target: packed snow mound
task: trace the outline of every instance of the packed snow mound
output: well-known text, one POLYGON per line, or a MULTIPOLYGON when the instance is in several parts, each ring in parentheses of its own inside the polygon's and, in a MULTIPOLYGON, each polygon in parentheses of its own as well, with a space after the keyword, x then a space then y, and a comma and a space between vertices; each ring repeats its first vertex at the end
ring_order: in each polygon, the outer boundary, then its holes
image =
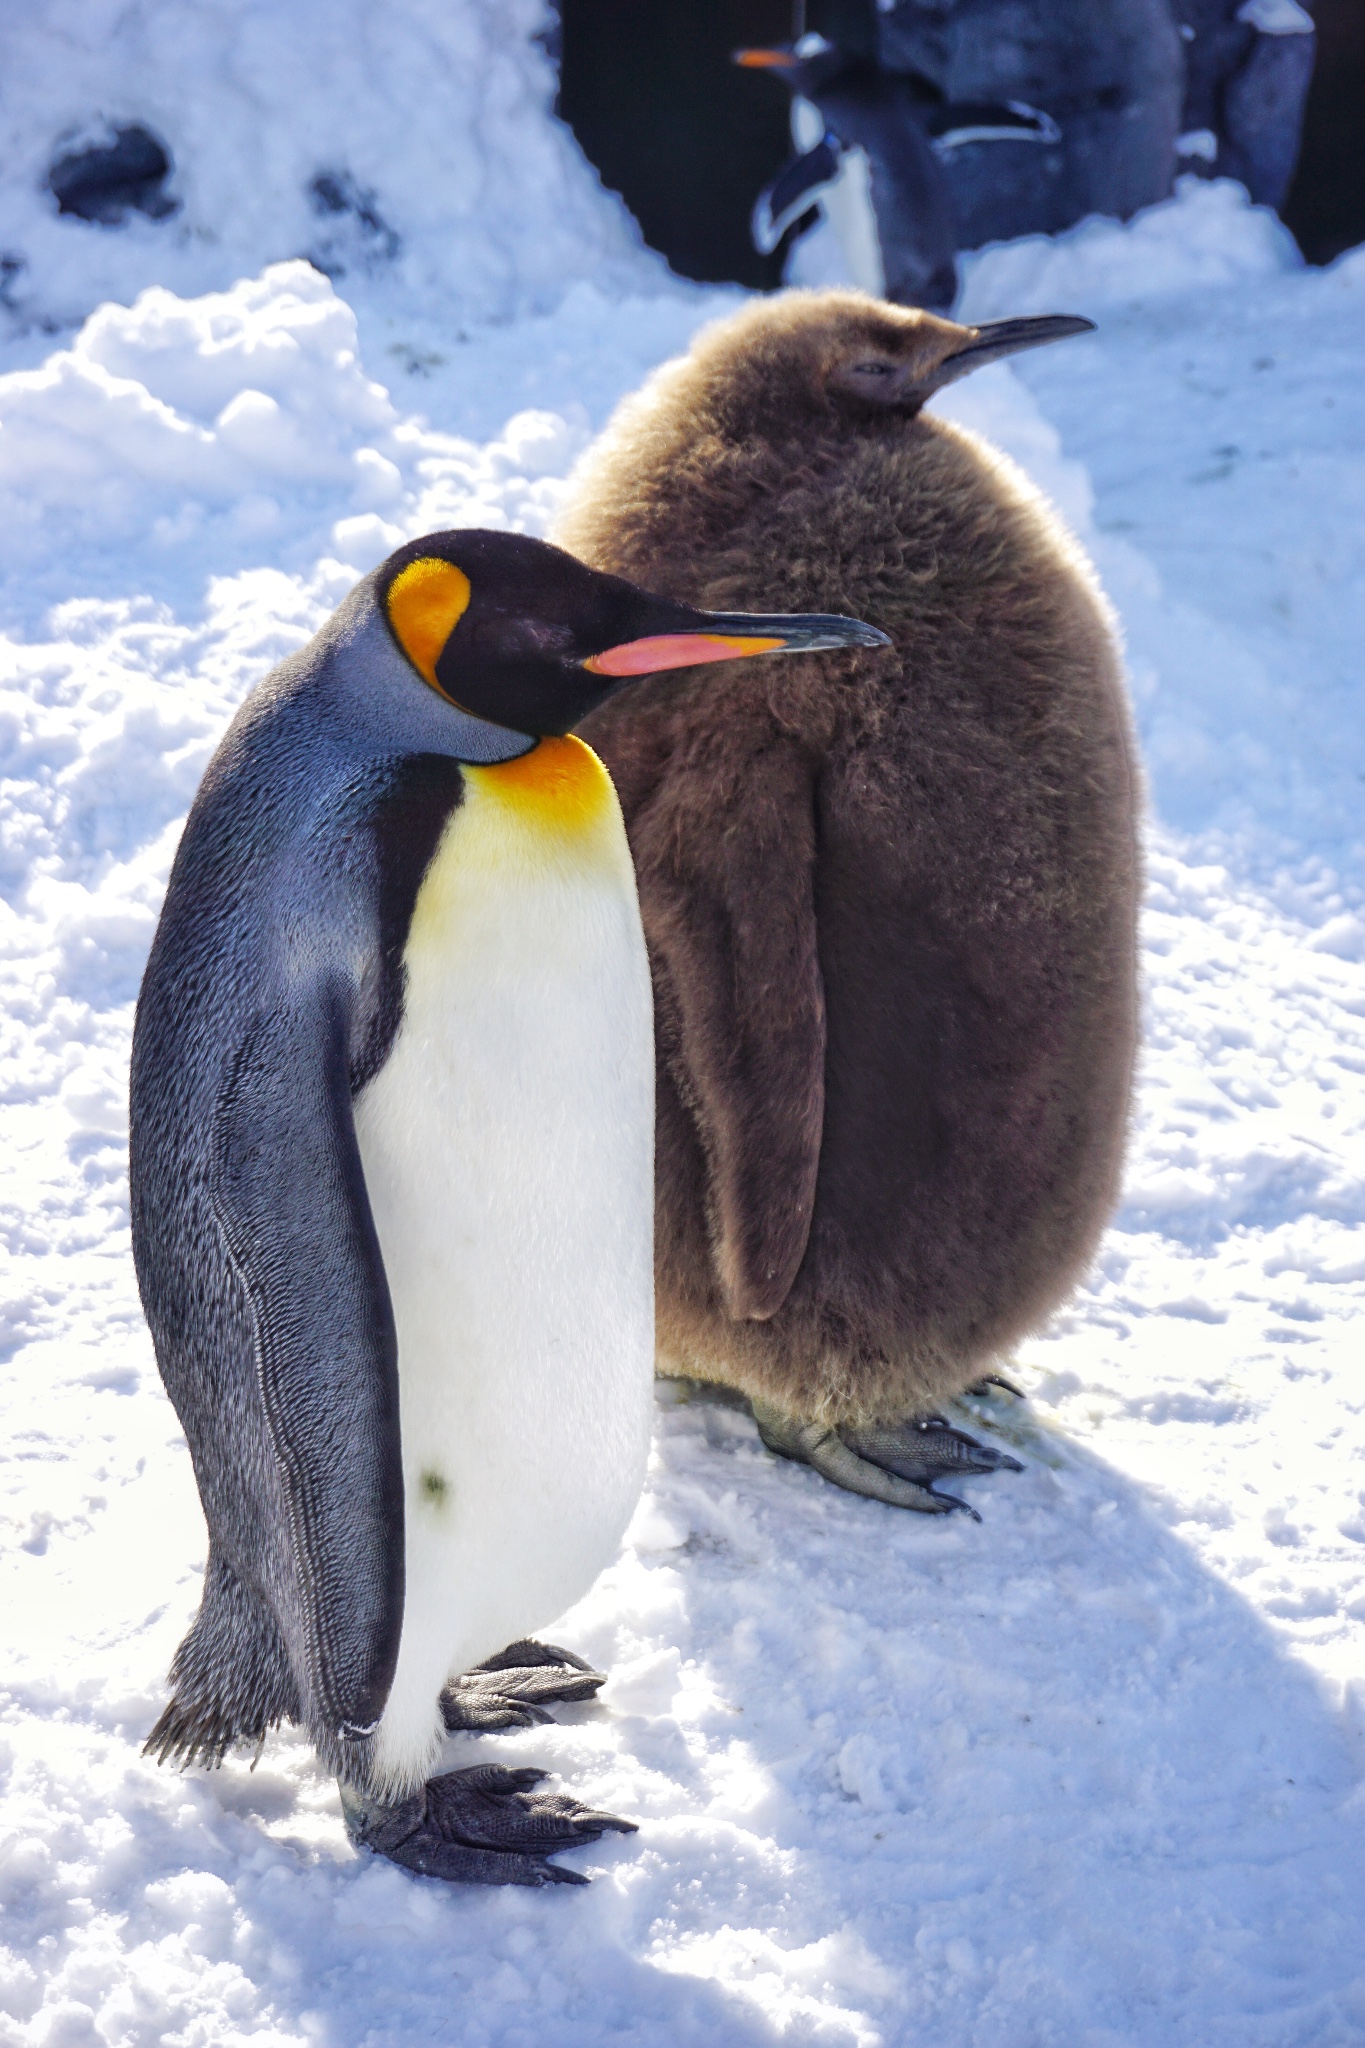
POLYGON ((1229 179, 1208 182, 1185 176, 1173 198, 1146 209, 1126 223, 1097 216, 1056 237, 1037 235, 991 246, 962 258, 963 283, 955 317, 969 322, 1063 311, 1082 314, 1133 299, 1147 300, 1270 277, 1304 266, 1293 236, 1271 209, 1252 205, 1243 186, 1229 179))
POLYGON ((327 555, 354 574, 368 569, 410 535, 454 525, 542 530, 551 505, 542 479, 562 473, 588 437, 586 419, 528 409, 483 448, 404 417, 360 365, 354 312, 307 262, 277 265, 227 291, 187 301, 155 286, 129 306, 103 305, 85 324, 73 344, 36 369, 0 376, 0 516, 8 536, 0 598, 21 618, 70 590, 115 595, 127 590, 127 563, 114 551, 139 538, 139 590, 156 595, 257 563, 304 571, 327 555))
POLYGON ((338 0, 43 0, 0 16, 0 292, 15 321, 73 325, 104 297, 127 301, 153 283, 187 295, 225 286, 273 261, 305 255, 330 274, 456 318, 501 318, 550 307, 575 280, 591 276, 613 291, 667 280, 621 203, 605 192, 565 126, 553 118, 554 69, 534 38, 549 18, 541 0, 338 0))

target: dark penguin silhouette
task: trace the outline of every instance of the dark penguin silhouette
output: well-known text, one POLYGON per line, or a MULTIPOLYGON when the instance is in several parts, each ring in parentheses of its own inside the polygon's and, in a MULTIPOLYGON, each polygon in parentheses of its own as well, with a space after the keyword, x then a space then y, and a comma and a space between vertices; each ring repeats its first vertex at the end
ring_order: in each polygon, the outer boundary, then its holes
POLYGON ((1285 202, 1298 159, 1304 112, 1315 59, 1314 21, 1297 0, 1173 0, 1185 44, 1186 78, 1179 150, 1186 167, 1208 176, 1237 178, 1254 202, 1280 209, 1285 202))
POLYGON ((201 1608, 172 1666, 173 1696, 147 1744, 159 1757, 211 1763, 284 1718, 302 1721, 338 1779, 353 1837, 421 1873, 476 1882, 582 1881, 545 1858, 624 1823, 533 1787, 542 1773, 485 1767, 429 1778, 443 1731, 545 1719, 544 1701, 589 1696, 601 1680, 576 1658, 526 1637, 584 1591, 613 1552, 643 1479, 651 1409, 653 1039, 647 962, 620 809, 600 760, 567 729, 642 673, 761 651, 876 644, 882 637, 852 621, 710 615, 589 570, 552 546, 514 535, 467 531, 411 542, 361 583, 316 638, 251 692, 208 768, 181 841, 137 1009, 131 1081, 132 1230, 139 1283, 163 1378, 187 1433, 211 1540, 201 1608))
POLYGON ((787 604, 848 608, 886 630, 895 645, 856 664, 834 655, 783 673, 749 664, 644 689, 593 712, 582 728, 612 769, 628 825, 655 981, 658 1058, 656 1265, 660 1371, 729 1384, 749 1397, 768 1444, 876 1498, 938 1512, 934 1477, 999 1464, 937 1419, 938 1404, 974 1383, 1063 1300, 1092 1254, 1118 1185, 1135 1042, 1136 788, 1133 748, 1112 619, 1085 558, 1027 481, 983 441, 921 411, 928 395, 982 363, 1086 329, 1083 319, 1027 318, 974 329, 842 291, 768 299, 710 330, 623 408, 571 494, 558 536, 587 562, 701 604, 742 604, 771 589, 787 604))
POLYGON ((791 45, 738 51, 736 63, 767 70, 793 94, 793 137, 800 152, 759 197, 753 215, 753 239, 761 254, 775 250, 784 232, 821 201, 857 282, 874 295, 903 303, 947 308, 956 295, 955 226, 948 190, 921 122, 922 106, 912 80, 886 77, 869 58, 851 53, 812 32, 791 45))
POLYGON ((1026 106, 978 102, 950 105, 934 82, 918 74, 891 74, 880 68, 873 53, 811 32, 789 45, 738 51, 735 62, 778 77, 793 95, 792 129, 800 151, 760 196, 753 215, 753 241, 762 254, 775 250, 785 232, 816 204, 821 205, 840 241, 856 282, 879 298, 938 309, 950 306, 956 294, 957 222, 940 158, 962 145, 1003 139, 1018 143, 1053 142, 1059 134, 1051 119, 1026 106))
POLYGON ((895 0, 876 12, 876 48, 882 70, 929 79, 949 102, 1020 102, 1047 115, 1056 124, 1057 138, 1048 148, 1017 146, 1004 137, 980 144, 968 138, 940 158, 952 198, 960 249, 1028 233, 1055 233, 1094 213, 1123 218, 1170 195, 1176 170, 1184 78, 1183 46, 1170 1, 1166 0, 947 0, 928 8, 916 0, 895 0))

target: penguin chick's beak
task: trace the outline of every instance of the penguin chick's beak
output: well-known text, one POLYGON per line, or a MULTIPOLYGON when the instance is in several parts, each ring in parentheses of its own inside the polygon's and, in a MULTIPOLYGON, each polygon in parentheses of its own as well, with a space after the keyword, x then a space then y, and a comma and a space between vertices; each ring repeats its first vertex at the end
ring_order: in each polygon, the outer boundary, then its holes
MULTIPOLYGON (((976 369, 1026 349, 1095 330, 1095 323, 1081 316, 1051 315, 1004 320, 974 327, 956 327, 956 334, 968 337, 926 369, 922 354, 917 362, 898 364, 872 347, 856 358, 836 365, 830 376, 830 388, 880 407, 916 412, 934 393, 976 369)), ((938 334, 946 343, 955 338, 946 323, 936 323, 938 334)))
POLYGON ((582 661, 581 666, 594 674, 630 678, 675 669, 764 654, 823 651, 853 647, 876 647, 892 645, 888 635, 863 622, 838 615, 786 615, 710 614, 705 629, 643 637, 608 648, 582 661))
POLYGON ((979 368, 1022 351, 1095 330, 1095 323, 1081 316, 1048 315, 991 322, 978 327, 971 341, 945 358, 933 372, 918 384, 917 391, 925 397, 979 368))

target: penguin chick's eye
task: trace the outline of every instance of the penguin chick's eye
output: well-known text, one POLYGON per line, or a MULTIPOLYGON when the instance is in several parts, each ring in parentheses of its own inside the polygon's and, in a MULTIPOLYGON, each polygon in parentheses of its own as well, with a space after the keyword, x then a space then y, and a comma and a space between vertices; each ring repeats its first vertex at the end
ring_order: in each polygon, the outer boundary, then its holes
POLYGON ((837 365, 829 378, 831 388, 840 393, 882 404, 893 402, 900 387, 900 374, 905 365, 884 359, 867 357, 837 365))

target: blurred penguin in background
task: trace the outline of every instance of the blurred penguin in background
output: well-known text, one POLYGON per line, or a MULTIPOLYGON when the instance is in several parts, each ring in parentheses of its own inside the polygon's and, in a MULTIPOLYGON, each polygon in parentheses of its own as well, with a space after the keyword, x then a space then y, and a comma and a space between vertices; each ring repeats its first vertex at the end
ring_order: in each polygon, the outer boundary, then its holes
MULTIPOLYGON (((823 0, 809 11, 798 2, 791 44, 736 52, 738 64, 768 71, 792 92, 792 132, 799 153, 760 196, 754 213, 754 246, 765 251, 814 207, 833 231, 844 279, 882 298, 942 310, 955 296, 954 251, 1027 233, 1060 231, 1092 212, 1122 218, 1169 195, 1176 172, 1185 78, 1182 38, 1168 0, 1114 0, 1100 10, 1080 0, 896 0, 886 9, 869 0, 823 0)), ((839 281, 814 236, 792 249, 787 281, 809 284, 839 281)), ((1294 6, 1294 0, 1250 0, 1257 7, 1294 6)))
POLYGON ((844 278, 822 276, 816 242, 799 243, 787 281, 808 284, 845 281, 895 303, 945 310, 956 297, 957 220, 943 163, 968 141, 984 148, 1003 140, 1022 147, 1058 141, 1058 130, 1049 116, 1024 104, 982 100, 954 104, 922 71, 890 72, 879 63, 876 14, 869 0, 844 0, 825 8, 826 31, 804 29, 805 8, 798 4, 791 43, 736 51, 735 62, 747 69, 767 71, 791 92, 791 134, 797 153, 760 195, 753 212, 753 244, 764 255, 777 249, 785 233, 815 208, 833 232, 844 278))
POLYGON ((1062 231, 1090 213, 1123 219, 1170 194, 1176 169, 1184 80, 1182 44, 1169 0, 1004 0, 897 0, 876 18, 879 63, 888 72, 926 77, 950 103, 1021 103, 1049 117, 1053 132, 1045 138, 994 136, 983 140, 966 134, 940 158, 953 202, 960 250, 1027 233, 1062 231))
POLYGON ((649 243, 683 276, 760 288, 853 284, 877 297, 939 311, 953 302, 956 253, 1017 235, 1061 232, 1091 213, 1121 220, 1170 196, 1178 171, 1240 179, 1257 204, 1286 202, 1316 45, 1325 35, 1333 55, 1317 76, 1307 162, 1314 197, 1290 202, 1291 223, 1313 260, 1325 260, 1361 238, 1351 131, 1357 45, 1337 17, 1361 13, 1360 0, 1313 0, 1319 25, 1293 0, 893 0, 707 0, 647 9, 630 0, 558 0, 563 29, 560 111, 609 187, 621 193, 649 243), (1334 225, 1320 258, 1310 246, 1326 193, 1334 225))
MULTIPOLYGON (((755 247, 764 255, 776 250, 784 234, 814 208, 832 229, 847 279, 878 299, 945 310, 956 298, 955 225, 949 194, 921 120, 921 101, 914 80, 886 76, 871 58, 851 53, 818 33, 808 33, 789 45, 737 51, 739 65, 768 71, 790 90, 792 139, 797 152, 757 200, 751 225, 755 247)), ((788 282, 815 282, 808 269, 787 272, 788 282)))
POLYGON ((1179 145, 1180 169, 1205 177, 1232 177, 1243 184, 1253 202, 1280 210, 1286 199, 1298 160, 1305 107, 1315 59, 1316 38, 1312 17, 1294 0, 1173 0, 1186 60, 1184 107, 1179 145))

